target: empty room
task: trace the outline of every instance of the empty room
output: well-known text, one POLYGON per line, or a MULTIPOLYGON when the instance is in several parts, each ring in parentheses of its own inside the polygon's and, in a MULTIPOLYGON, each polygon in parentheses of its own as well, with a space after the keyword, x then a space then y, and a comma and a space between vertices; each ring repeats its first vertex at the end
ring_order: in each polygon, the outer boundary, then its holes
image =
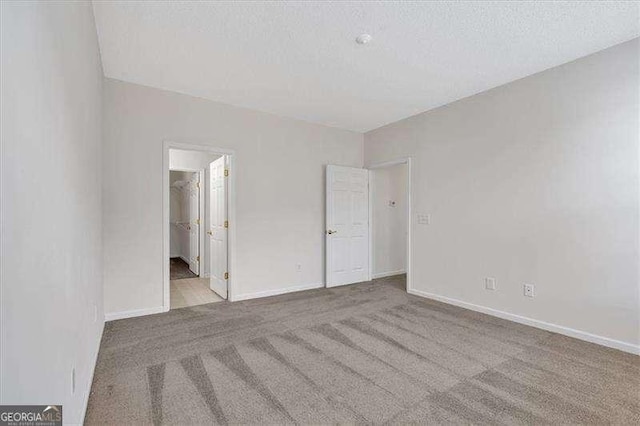
POLYGON ((0 424, 172 425, 211 424, 638 424, 640 420, 640 1, 1 1, 0 424))

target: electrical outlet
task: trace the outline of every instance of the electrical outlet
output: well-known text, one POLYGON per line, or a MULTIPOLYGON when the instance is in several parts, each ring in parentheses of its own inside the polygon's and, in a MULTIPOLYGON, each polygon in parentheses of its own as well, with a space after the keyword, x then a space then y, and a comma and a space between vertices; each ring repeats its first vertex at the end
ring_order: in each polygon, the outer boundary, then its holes
POLYGON ((533 298, 534 296, 534 285, 532 284, 524 284, 523 288, 524 292, 524 296, 533 298))
POLYGON ((424 213, 420 213, 422 214, 418 214, 417 217, 418 224, 426 225, 430 225, 431 221, 430 214, 424 213))
POLYGON ((485 280, 485 289, 490 290, 496 290, 496 282, 495 278, 490 277, 486 277, 485 280))

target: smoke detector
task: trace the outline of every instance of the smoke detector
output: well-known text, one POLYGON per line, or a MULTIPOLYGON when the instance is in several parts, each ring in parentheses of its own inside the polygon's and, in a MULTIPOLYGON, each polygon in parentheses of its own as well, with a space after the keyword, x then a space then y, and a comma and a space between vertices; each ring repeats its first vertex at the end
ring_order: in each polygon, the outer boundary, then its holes
POLYGON ((371 41, 372 37, 371 35, 364 33, 366 34, 362 34, 357 37, 356 38, 356 43, 363 45, 368 43, 371 41))

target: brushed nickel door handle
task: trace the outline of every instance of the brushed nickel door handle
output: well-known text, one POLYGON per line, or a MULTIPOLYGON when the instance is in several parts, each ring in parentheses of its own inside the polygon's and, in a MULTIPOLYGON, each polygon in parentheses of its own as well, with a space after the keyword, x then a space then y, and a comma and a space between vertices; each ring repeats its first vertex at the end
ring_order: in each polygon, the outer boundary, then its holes
POLYGON ((333 230, 329 230, 328 229, 327 234, 331 235, 332 234, 336 233, 338 232, 333 230))

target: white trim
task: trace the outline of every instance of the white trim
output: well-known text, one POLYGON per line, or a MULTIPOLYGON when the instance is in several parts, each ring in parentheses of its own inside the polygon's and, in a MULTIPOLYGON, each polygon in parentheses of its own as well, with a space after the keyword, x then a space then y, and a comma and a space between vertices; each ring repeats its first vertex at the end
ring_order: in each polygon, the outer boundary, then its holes
POLYGON ((374 273, 372 276, 372 279, 375 279, 388 277, 405 274, 407 272, 404 270, 398 270, 396 271, 390 271, 378 273, 374 273))
MULTIPOLYGON (((227 280, 228 292, 228 300, 232 301, 234 288, 232 284, 236 265, 236 204, 235 181, 236 177, 235 166, 235 151, 233 150, 205 145, 201 145, 165 140, 163 144, 163 179, 162 183, 163 205, 163 298, 162 312, 170 311, 170 273, 169 268, 170 234, 169 175, 169 149, 178 149, 200 151, 227 156, 229 173, 227 201, 227 215, 229 222, 228 238, 227 242, 229 279, 227 280)), ((138 315, 147 315, 143 313, 138 315)))
POLYGON ((413 289, 409 289, 408 293, 449 304, 468 309, 515 322, 553 332, 611 348, 638 355, 640 355, 640 345, 638 345, 609 338, 574 329, 567 327, 506 312, 483 306, 474 304, 451 298, 413 289))
POLYGON ((98 337, 96 346, 95 351, 93 357, 93 367, 89 376, 88 384, 85 389, 86 389, 86 393, 83 399, 84 401, 80 419, 79 424, 84 424, 84 419, 85 419, 88 406, 89 398, 91 391, 95 371, 97 364, 98 356, 102 338, 104 331, 105 321, 103 320, 100 328, 100 332, 98 337))
POLYGON ((165 312, 163 305, 158 307, 141 309, 137 309, 128 311, 114 312, 105 314, 105 321, 111 321, 115 320, 135 317, 154 314, 165 312))
POLYGON ((321 288, 325 287, 324 283, 316 283, 318 284, 303 285, 281 288, 273 290, 264 291, 253 293, 247 293, 238 295, 234 297, 233 301, 237 301, 253 299, 266 297, 307 290, 321 288))
POLYGON ((199 222, 198 227, 199 232, 198 259, 198 276, 203 277, 205 258, 205 199, 205 188, 206 184, 205 179, 205 171, 203 169, 198 172, 199 184, 199 191, 198 196, 199 200, 198 209, 199 222))
POLYGON ((369 261, 368 280, 370 281, 375 278, 373 272, 374 266, 374 259, 373 248, 374 244, 373 219, 373 183, 375 182, 373 178, 373 173, 371 169, 368 169, 368 236, 369 237, 368 244, 368 253, 369 261))
MULTIPOLYGON (((407 168, 407 185, 406 189, 407 201, 407 215, 406 224, 407 228, 406 245, 406 288, 408 293, 413 289, 412 260, 413 255, 412 244, 412 157, 404 157, 396 159, 372 164, 367 167, 370 171, 376 169, 388 167, 401 164, 406 164, 407 168)), ((373 187, 371 184, 371 175, 369 181, 369 256, 370 274, 369 279, 377 278, 372 274, 373 266, 373 248, 374 244, 373 237, 373 222, 372 217, 373 205, 373 187)))

